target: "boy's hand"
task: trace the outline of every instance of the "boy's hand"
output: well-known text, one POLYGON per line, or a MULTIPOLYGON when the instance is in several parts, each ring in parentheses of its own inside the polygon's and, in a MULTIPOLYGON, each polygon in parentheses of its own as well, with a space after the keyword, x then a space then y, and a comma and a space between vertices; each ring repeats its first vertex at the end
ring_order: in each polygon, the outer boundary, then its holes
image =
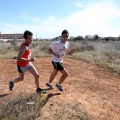
POLYGON ((72 53, 76 51, 76 49, 71 49, 71 51, 72 53))
POLYGON ((30 59, 31 61, 32 62, 33 62, 37 59, 34 57, 30 59))
POLYGON ((59 58, 60 58, 60 55, 59 54, 55 54, 56 57, 59 58))

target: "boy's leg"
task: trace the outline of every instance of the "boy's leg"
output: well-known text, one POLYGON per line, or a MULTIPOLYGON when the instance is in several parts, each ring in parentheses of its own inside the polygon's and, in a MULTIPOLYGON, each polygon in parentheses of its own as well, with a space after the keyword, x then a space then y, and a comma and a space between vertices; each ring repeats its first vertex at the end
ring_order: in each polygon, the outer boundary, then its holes
POLYGON ((46 87, 47 85, 50 89, 54 89, 52 85, 53 84, 51 84, 58 72, 55 68, 54 68, 52 73, 49 79, 49 81, 50 82, 46 83, 46 87))
POLYGON ((33 73, 33 75, 35 79, 36 88, 39 88, 39 75, 35 67, 34 66, 28 69, 28 70, 32 75, 33 73))
POLYGON ((67 70, 65 69, 60 71, 62 74, 61 78, 60 76, 59 84, 63 84, 61 83, 67 78, 68 74, 67 70))
POLYGON ((59 71, 62 73, 62 77, 61 75, 58 85, 57 83, 56 86, 60 91, 64 91, 61 85, 63 81, 67 78, 68 74, 65 68, 64 70, 59 71))
POLYGON ((9 88, 12 92, 14 85, 14 83, 16 83, 23 80, 24 78, 24 73, 19 73, 19 77, 14 79, 14 80, 9 82, 9 88))
POLYGON ((28 70, 30 73, 34 75, 35 79, 36 89, 37 87, 36 92, 37 93, 46 93, 47 91, 46 90, 42 90, 39 86, 39 75, 35 67, 34 66, 28 69, 28 70))
POLYGON ((16 83, 23 80, 24 78, 24 73, 19 73, 19 77, 14 79, 13 82, 14 83, 16 83))
POLYGON ((54 68, 52 73, 49 79, 49 83, 53 83, 52 82, 57 74, 59 72, 54 68))

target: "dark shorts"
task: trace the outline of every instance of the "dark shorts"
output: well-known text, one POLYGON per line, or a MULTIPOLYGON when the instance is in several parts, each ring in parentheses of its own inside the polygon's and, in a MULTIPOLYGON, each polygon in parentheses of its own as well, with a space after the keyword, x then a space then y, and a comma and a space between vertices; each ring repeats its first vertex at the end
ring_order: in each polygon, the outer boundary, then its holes
POLYGON ((52 60, 52 63, 55 69, 58 71, 64 70, 64 66, 63 68, 62 63, 58 62, 53 62, 52 60))

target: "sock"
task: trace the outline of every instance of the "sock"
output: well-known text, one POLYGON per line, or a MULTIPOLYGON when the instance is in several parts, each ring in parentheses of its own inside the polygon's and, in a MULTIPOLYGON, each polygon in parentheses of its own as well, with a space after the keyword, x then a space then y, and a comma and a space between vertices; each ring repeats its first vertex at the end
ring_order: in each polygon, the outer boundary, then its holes
POLYGON ((48 82, 49 85, 52 85, 50 84, 52 83, 48 82))
POLYGON ((61 86, 61 84, 57 83, 58 86, 61 86))
POLYGON ((37 88, 38 91, 40 89, 41 91, 41 88, 37 88))

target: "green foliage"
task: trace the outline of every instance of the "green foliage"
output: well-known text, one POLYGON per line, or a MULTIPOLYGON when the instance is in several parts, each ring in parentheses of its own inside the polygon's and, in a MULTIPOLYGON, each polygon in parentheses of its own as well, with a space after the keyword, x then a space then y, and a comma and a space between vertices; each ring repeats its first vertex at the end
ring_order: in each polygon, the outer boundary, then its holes
POLYGON ((83 40, 83 37, 82 36, 78 36, 73 39, 75 40, 83 40))

